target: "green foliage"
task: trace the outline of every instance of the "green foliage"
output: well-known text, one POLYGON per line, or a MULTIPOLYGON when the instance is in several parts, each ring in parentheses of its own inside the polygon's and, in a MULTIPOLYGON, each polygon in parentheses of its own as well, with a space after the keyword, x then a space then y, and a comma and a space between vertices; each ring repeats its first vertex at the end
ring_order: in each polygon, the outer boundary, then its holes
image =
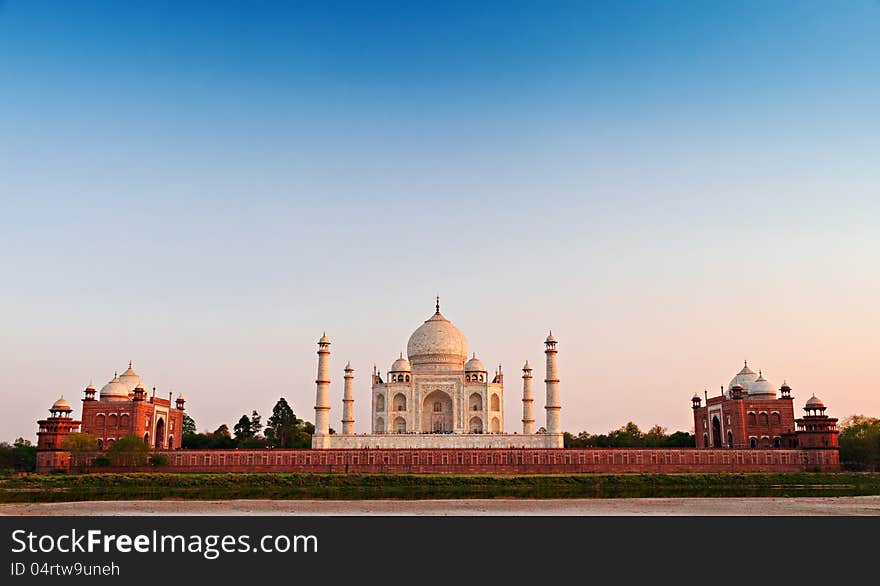
POLYGON ((111 465, 111 462, 109 458, 102 456, 92 459, 92 467, 107 467, 111 465))
POLYGON ((843 420, 839 436, 840 454, 841 463, 844 468, 850 470, 861 470, 876 471, 880 470, 880 419, 858 415, 853 415, 843 420))
POLYGON ((36 467, 36 448, 30 441, 23 438, 19 438, 11 445, 6 442, 0 443, 0 470, 10 470, 22 472, 34 471, 36 467))
POLYGON ((236 442, 239 447, 261 447, 267 445, 264 439, 258 436, 263 426, 261 422, 261 416, 254 410, 251 416, 243 415, 234 427, 234 431, 236 442))
POLYGON ((168 456, 165 454, 153 454, 150 458, 150 464, 153 466, 159 467, 163 466, 167 466, 169 462, 168 456))
POLYGON ((232 437, 226 424, 222 424, 213 432, 186 434, 182 437, 182 447, 186 449, 234 449, 238 444, 236 439, 232 437))
POLYGON ((653 426, 648 432, 643 432, 634 422, 630 422, 618 429, 605 434, 594 435, 584 431, 575 436, 565 431, 563 438, 565 447, 574 448, 599 447, 639 447, 660 448, 683 447, 695 447, 695 437, 690 433, 679 431, 669 435, 666 429, 658 425, 653 426))
POLYGON ((114 442, 107 451, 107 456, 114 466, 142 466, 146 465, 149 450, 149 446, 139 437, 135 435, 126 435, 114 442))
POLYGON ((657 497, 720 497, 856 496, 880 494, 880 474, 852 473, 847 474, 831 473, 601 474, 521 475, 390 474, 248 473, 189 474, 152 472, 18 477, 0 480, 0 502, 51 502, 84 500, 183 499, 388 499, 481 498, 624 498, 657 497))
POLYGON ((233 428, 233 434, 225 423, 212 432, 196 433, 194 423, 188 415, 184 415, 184 432, 182 438, 182 448, 187 449, 222 449, 245 448, 254 449, 270 447, 301 448, 311 448, 311 437, 314 432, 314 424, 296 417, 286 400, 281 397, 273 408, 272 414, 264 427, 261 415, 254 409, 250 416, 243 414, 233 428), (188 427, 188 422, 192 422, 192 428, 188 427))
POLYGON ((251 419, 246 415, 242 415, 238 422, 233 429, 236 439, 240 442, 253 437, 252 424, 251 419))
POLYGON ((197 433, 196 423, 190 415, 185 413, 183 416, 182 431, 183 435, 189 434, 193 434, 197 433))
POLYGON ((305 448, 310 447, 314 426, 296 417, 286 400, 282 396, 273 408, 272 415, 268 420, 264 431, 264 435, 271 446, 282 448, 305 448))
POLYGON ((78 466, 81 470, 85 468, 85 455, 99 451, 97 438, 87 433, 74 432, 67 435, 62 442, 62 447, 71 453, 74 464, 78 466))
POLYGON ((265 448, 269 446, 268 440, 262 437, 250 437, 245 439, 238 442, 238 447, 245 449, 254 449, 265 448))
POLYGON ((98 451, 98 443, 95 437, 87 433, 74 432, 67 435, 62 442, 63 449, 68 451, 75 456, 81 456, 85 454, 98 451))
POLYGON ((252 435, 257 436, 263 428, 263 425, 261 421, 261 417, 256 410, 253 410, 250 418, 252 435))

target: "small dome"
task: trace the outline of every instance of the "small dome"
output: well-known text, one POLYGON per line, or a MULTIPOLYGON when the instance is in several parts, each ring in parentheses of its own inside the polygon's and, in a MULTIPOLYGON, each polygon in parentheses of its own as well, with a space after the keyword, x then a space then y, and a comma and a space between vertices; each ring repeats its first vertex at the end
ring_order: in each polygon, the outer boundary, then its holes
POLYGON ((68 403, 62 395, 51 407, 50 411, 72 411, 70 404, 68 403))
POLYGON ((751 398, 760 399, 776 399, 776 392, 772 384, 759 373, 758 377, 750 387, 749 394, 751 398))
POLYGON ((465 363, 465 372, 487 372, 483 364, 480 360, 476 358, 475 353, 472 358, 465 363))
POLYGON ((825 408, 823 403, 814 393, 806 403, 806 407, 812 409, 821 408, 825 408))
POLYGON ((322 344, 330 344, 330 340, 326 335, 326 333, 324 333, 317 343, 322 344))
POLYGON ((692 396, 692 401, 701 401, 701 398, 698 393, 695 393, 693 397, 692 396))
POLYGON ((350 360, 346 365, 344 369, 344 371, 349 372, 353 372, 354 370, 352 366, 351 365, 350 360))
POLYGON ((403 356, 401 351, 399 358, 393 362, 391 368, 391 372, 411 372, 411 363, 403 356))
POLYGON ((185 399, 182 393, 181 392, 178 396, 177 401, 185 401, 185 399))
POLYGON ((129 398, 129 390, 127 386, 121 382, 119 376, 114 376, 114 378, 103 387, 100 392, 100 400, 117 401, 127 401, 129 398))
POLYGON ((742 387, 743 391, 751 393, 751 386, 755 381, 758 375, 748 367, 747 362, 745 362, 743 367, 731 380, 728 386, 728 393, 736 383, 742 387))
POLYGON ((551 331, 545 341, 545 343, 555 343, 557 342, 556 338, 552 335, 552 331, 551 331))
POLYGON ((524 365, 522 369, 524 371, 530 371, 532 370, 529 364, 528 360, 527 360, 524 365))

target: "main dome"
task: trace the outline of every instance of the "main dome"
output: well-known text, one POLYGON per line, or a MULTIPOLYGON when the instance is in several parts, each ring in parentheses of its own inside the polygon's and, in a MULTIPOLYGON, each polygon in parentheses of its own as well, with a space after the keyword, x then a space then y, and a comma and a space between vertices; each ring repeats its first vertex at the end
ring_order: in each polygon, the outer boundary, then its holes
POLYGON ((407 345, 407 353, 409 361, 413 366, 430 365, 444 365, 461 370, 467 358, 467 342, 460 330, 441 314, 438 307, 436 313, 422 324, 411 336, 407 345))

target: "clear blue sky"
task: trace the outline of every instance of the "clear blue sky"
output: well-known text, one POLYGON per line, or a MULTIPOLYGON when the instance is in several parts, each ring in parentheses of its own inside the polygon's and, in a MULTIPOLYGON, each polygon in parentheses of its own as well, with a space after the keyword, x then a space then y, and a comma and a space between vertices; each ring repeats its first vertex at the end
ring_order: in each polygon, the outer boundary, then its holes
POLYGON ((826 2, 50 2, 8 0, 0 4, 0 390, 9 408, 0 413, 3 438, 34 437, 36 420, 60 393, 77 400, 90 379, 99 387, 131 360, 148 384, 184 392, 200 429, 216 427, 254 409, 267 415, 278 396, 286 396, 299 416, 313 419, 315 342, 325 329, 334 341, 333 426, 339 427, 343 364, 356 366, 356 429, 366 432, 369 367, 387 369, 411 333, 432 311, 434 294, 484 362, 506 367, 506 429, 519 428, 519 368, 525 359, 542 365, 542 341, 549 327, 560 340, 564 428, 603 432, 627 422, 690 429, 690 395, 726 383, 746 358, 778 386, 787 377, 799 406, 813 392, 825 399, 833 415, 880 414, 876 361, 880 338, 880 1, 826 2))

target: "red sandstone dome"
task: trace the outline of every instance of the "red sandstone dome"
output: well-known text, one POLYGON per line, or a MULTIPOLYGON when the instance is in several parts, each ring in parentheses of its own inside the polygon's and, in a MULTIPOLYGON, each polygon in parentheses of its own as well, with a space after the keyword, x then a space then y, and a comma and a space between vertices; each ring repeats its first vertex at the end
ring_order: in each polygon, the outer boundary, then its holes
POLYGON ((59 399, 55 401, 50 410, 51 411, 73 411, 70 405, 65 399, 62 395, 59 399))

